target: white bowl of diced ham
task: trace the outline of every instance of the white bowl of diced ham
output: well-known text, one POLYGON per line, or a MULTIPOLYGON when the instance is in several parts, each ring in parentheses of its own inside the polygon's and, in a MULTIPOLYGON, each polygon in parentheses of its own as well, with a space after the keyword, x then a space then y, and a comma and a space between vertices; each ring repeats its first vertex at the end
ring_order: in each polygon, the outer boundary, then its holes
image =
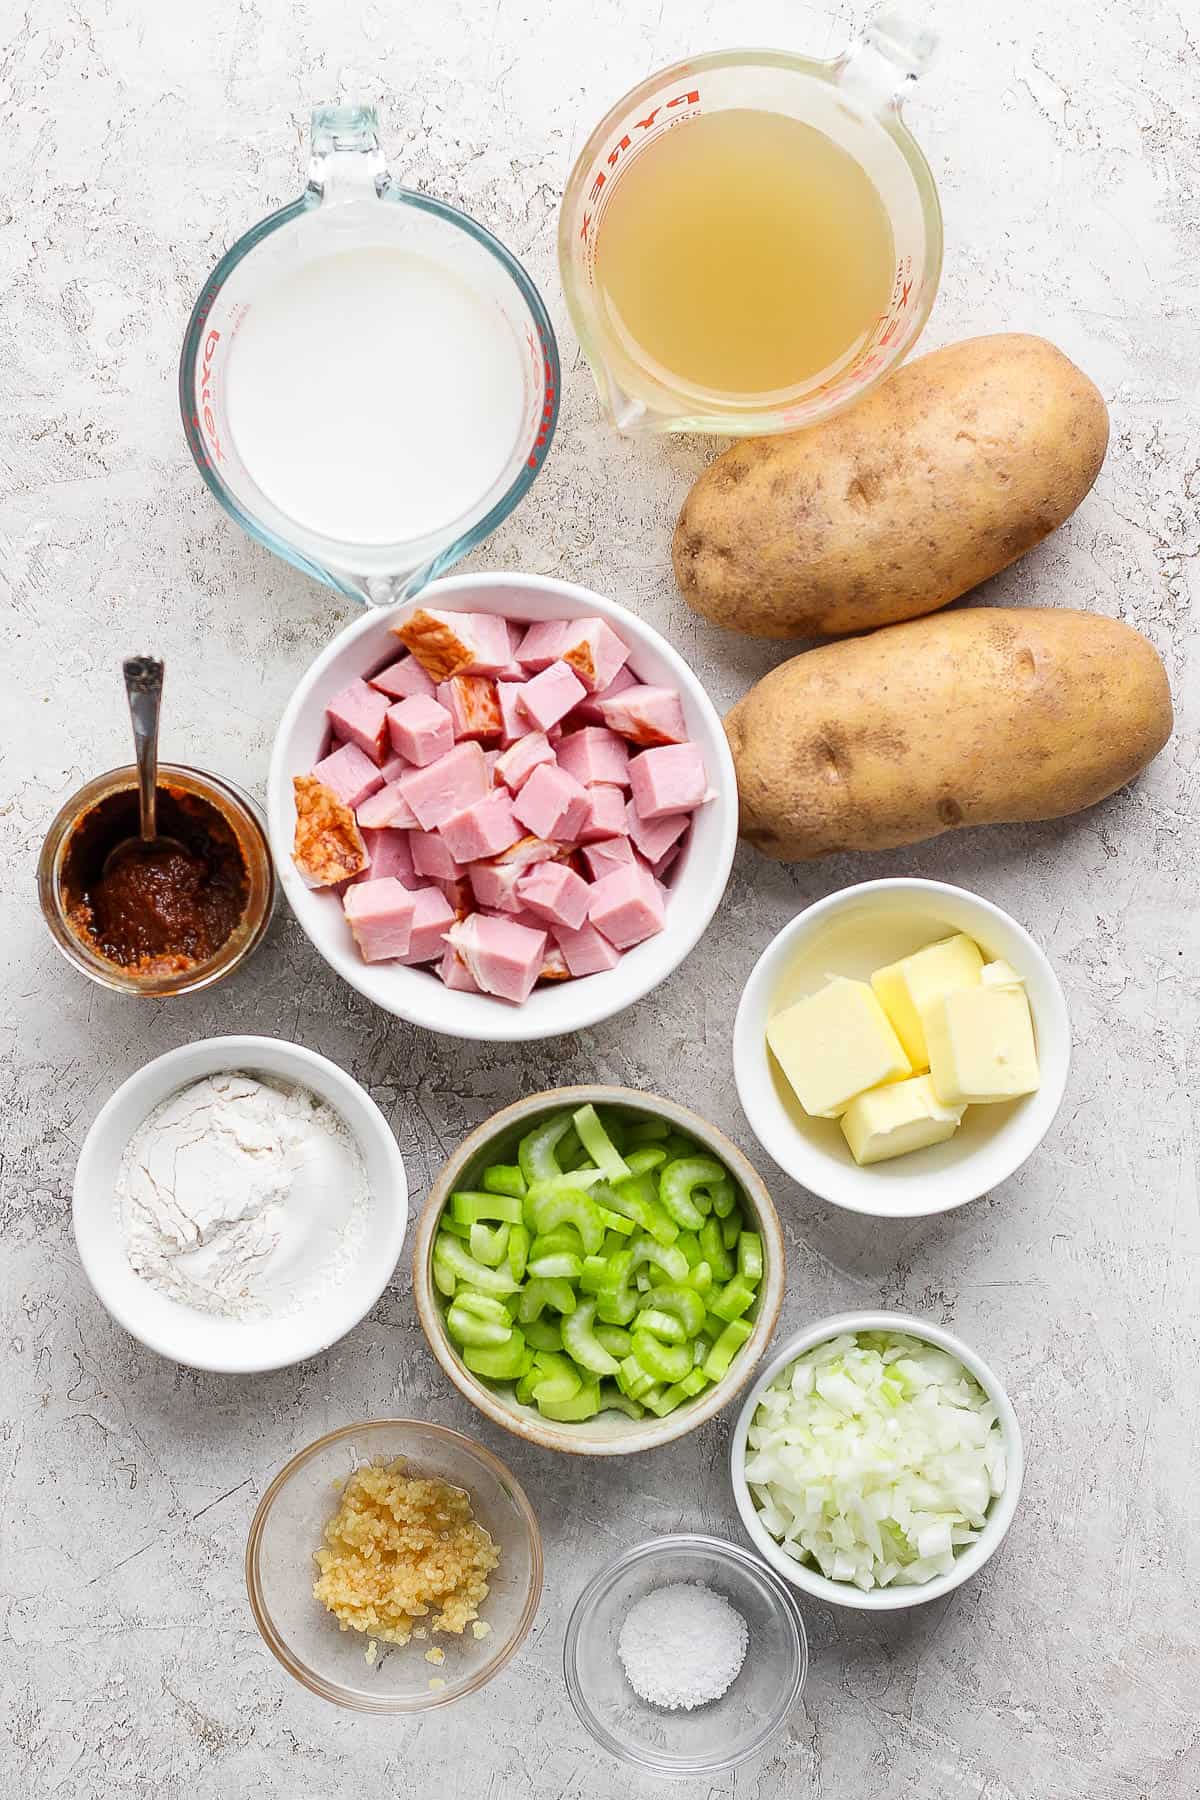
POLYGON ((292 696, 277 733, 268 783, 268 828, 281 884, 306 934, 327 962, 361 993, 393 1014, 436 1031, 477 1040, 521 1041, 573 1031, 608 1017, 646 995, 684 959, 705 930, 725 889, 737 839, 737 780, 720 718, 694 673, 659 634, 615 603, 574 584, 530 574, 481 574, 435 581, 416 600, 357 618, 315 661, 292 696))

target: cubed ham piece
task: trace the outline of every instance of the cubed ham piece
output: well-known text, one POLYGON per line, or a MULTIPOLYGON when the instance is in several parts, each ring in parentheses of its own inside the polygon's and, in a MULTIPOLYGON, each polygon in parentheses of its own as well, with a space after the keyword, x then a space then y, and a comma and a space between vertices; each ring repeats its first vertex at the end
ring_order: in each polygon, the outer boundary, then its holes
POLYGON ((467 874, 475 900, 480 907, 486 907, 499 912, 514 914, 522 910, 522 904, 517 896, 517 887, 524 874, 523 866, 484 860, 469 865, 467 874))
POLYGON ((414 889, 421 884, 416 881, 408 831, 402 829, 382 828, 361 828, 361 835, 369 860, 369 868, 358 880, 391 877, 397 879, 407 888, 414 889))
POLYGON ((628 837, 618 836, 599 842, 582 845, 581 854, 593 882, 597 882, 618 869, 635 861, 634 852, 628 837))
POLYGON ((462 958, 475 982, 483 991, 516 1003, 526 1000, 534 987, 544 960, 547 937, 544 931, 530 929, 508 918, 475 913, 453 925, 447 933, 447 941, 462 958))
POLYGON ((424 832, 417 830, 409 834, 413 868, 416 874, 437 881, 456 881, 463 874, 463 867, 450 851, 440 831, 424 832))
POLYGON ((536 729, 533 723, 522 711, 520 705, 520 695, 524 684, 502 681, 497 684, 497 697, 502 719, 502 743, 510 745, 525 735, 533 733, 536 729))
POLYGON ((566 864, 561 862, 548 862, 537 865, 522 877, 517 884, 517 899, 538 919, 576 931, 587 920, 590 890, 588 884, 566 864))
POLYGON ((604 620, 594 617, 568 621, 558 642, 557 656, 571 667, 589 694, 604 690, 624 666, 630 653, 628 647, 604 620))
POLYGON ((516 648, 515 660, 522 669, 522 679, 529 673, 538 673, 559 658, 559 644, 568 629, 568 622, 564 620, 535 621, 525 631, 516 648))
POLYGON ((446 611, 417 607, 410 616, 392 629, 436 683, 457 674, 475 674, 494 675, 514 657, 508 622, 502 616, 479 613, 446 611))
POLYGON ((703 754, 693 742, 646 749, 630 762, 630 781, 634 805, 641 820, 650 821, 693 809, 703 803, 709 790, 703 754))
POLYGON ((449 817, 485 797, 489 790, 487 771, 482 750, 476 742, 469 741, 456 745, 446 755, 404 777, 398 785, 422 830, 431 830, 439 826, 449 817))
POLYGON ((661 883, 670 869, 679 857, 682 847, 682 842, 676 842, 655 862, 651 865, 653 874, 661 883))
POLYGON ((387 727, 388 697, 357 678, 330 701, 324 711, 337 737, 356 745, 377 766, 384 761, 389 747, 387 727))
POLYGON ((437 972, 445 986, 452 990, 476 993, 481 992, 464 962, 451 945, 446 945, 437 972))
POLYGON ((514 815, 532 833, 544 839, 556 839, 564 842, 573 841, 575 832, 585 822, 590 812, 587 790, 571 776, 555 765, 541 763, 530 775, 513 802, 514 815))
POLYGON ((484 751, 485 768, 489 787, 498 787, 504 785, 496 771, 496 767, 501 753, 499 749, 493 748, 484 751))
POLYGON ((631 799, 625 810, 625 829, 637 850, 651 864, 658 862, 687 829, 691 816, 688 812, 667 814, 653 820, 644 820, 638 812, 634 803, 631 799))
POLYGON ((619 869, 594 884, 590 890, 589 921, 620 950, 627 950, 661 930, 665 922, 665 907, 662 889, 649 868, 638 861, 619 869))
POLYGON ((588 788, 589 814, 584 826, 577 834, 577 841, 583 844, 618 836, 626 832, 626 803, 625 792, 620 786, 598 783, 588 788))
POLYGON ((455 909, 436 885, 418 889, 413 896, 414 908, 411 937, 407 952, 400 960, 407 966, 430 961, 442 955, 447 932, 455 920, 455 909))
POLYGON ((439 829, 443 841, 457 861, 464 864, 495 855, 516 843, 522 834, 522 828, 515 817, 509 795, 502 789, 496 789, 444 820, 439 829))
POLYGON ((589 695, 577 705, 571 716, 573 722, 580 723, 601 724, 605 721, 599 707, 602 702, 641 684, 627 663, 617 673, 607 687, 589 695))
POLYGON ((361 802, 382 787, 384 778, 374 762, 355 744, 343 743, 318 762, 310 773, 350 809, 356 809, 361 802))
POLYGON ((412 769, 413 765, 404 757, 393 750, 384 760, 380 767, 380 772, 386 784, 398 779, 412 769))
POLYGON ((679 694, 672 688, 635 685, 611 697, 602 697, 597 700, 597 708, 605 724, 631 742, 644 746, 681 745, 688 739, 679 694))
POLYGON ((495 681, 484 675, 457 675, 438 685, 436 697, 451 715, 455 739, 472 738, 483 739, 500 738, 502 731, 502 719, 495 681))
POLYGON ((342 897, 345 915, 363 960, 370 963, 404 957, 409 952, 414 918, 416 896, 394 877, 354 882, 342 897))
POLYGON ((465 874, 457 879, 438 879, 435 884, 449 904, 456 918, 461 918, 476 910, 476 903, 470 883, 465 874))
POLYGON ((618 735, 604 727, 586 726, 564 736, 556 752, 559 765, 585 786, 600 783, 629 786, 629 754, 624 742, 618 735))
POLYGON ((523 684, 519 690, 519 707, 537 728, 545 732, 563 719, 586 692, 578 678, 564 662, 554 662, 523 684))
POLYGON ((436 685, 416 658, 406 654, 369 678, 369 684, 394 700, 398 700, 420 694, 433 697, 436 685))
POLYGON ((393 748, 417 768, 424 768, 453 749, 455 739, 454 723, 449 711, 435 698, 425 695, 414 695, 395 704, 388 711, 387 722, 393 748))
POLYGON ((551 937, 547 943, 538 977, 539 981, 557 981, 570 979, 571 972, 562 951, 551 937))
POLYGON ((590 923, 585 923, 577 930, 568 930, 562 927, 553 927, 553 936, 562 953, 570 973, 574 978, 610 970, 618 964, 622 953, 590 923))
POLYGON ((542 764, 554 764, 557 755, 543 732, 531 730, 526 735, 519 738, 500 754, 495 767, 496 773, 513 794, 517 793, 536 767, 542 764))
POLYGON ((311 887, 335 887, 364 872, 368 865, 367 852, 353 814, 347 804, 313 773, 293 777, 296 818, 293 845, 293 860, 304 881, 311 887))
POLYGON ((357 817, 360 828, 375 830, 388 828, 408 829, 416 826, 417 820, 400 788, 399 782, 391 782, 367 798, 357 809, 357 817))

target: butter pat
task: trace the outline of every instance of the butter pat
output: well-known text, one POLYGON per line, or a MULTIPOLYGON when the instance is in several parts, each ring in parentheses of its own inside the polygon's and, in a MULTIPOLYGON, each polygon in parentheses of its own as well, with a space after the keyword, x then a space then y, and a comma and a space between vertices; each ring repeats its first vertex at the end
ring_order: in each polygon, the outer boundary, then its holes
POLYGON ((963 933, 930 944, 903 959, 877 970, 871 977, 871 985, 897 1033, 914 1070, 926 1070, 930 1064, 922 1015, 944 994, 980 984, 984 960, 975 942, 963 933))
POLYGON ((1037 1090, 1039 1074, 1031 1015, 1024 987, 1019 985, 984 985, 947 994, 927 1012, 924 1023, 929 1052, 932 1085, 939 1100, 948 1105, 999 1103, 1037 1090))
POLYGON ((1012 966, 1001 958, 985 965, 981 974, 982 985, 994 987, 1023 987, 1022 978, 1012 966))
POLYGON ((841 1119, 842 1130, 857 1164, 862 1165, 876 1163, 944 1141, 952 1135, 960 1123, 964 1107, 944 1105, 937 1097, 928 1074, 893 1083, 861 1094, 852 1101, 841 1119))
POLYGON ((836 1118, 858 1094, 881 1083, 895 1081, 913 1073, 908 1058, 881 1005, 867 983, 835 976, 820 991, 790 1006, 768 1022, 767 1041, 805 1112, 812 1116, 836 1118))

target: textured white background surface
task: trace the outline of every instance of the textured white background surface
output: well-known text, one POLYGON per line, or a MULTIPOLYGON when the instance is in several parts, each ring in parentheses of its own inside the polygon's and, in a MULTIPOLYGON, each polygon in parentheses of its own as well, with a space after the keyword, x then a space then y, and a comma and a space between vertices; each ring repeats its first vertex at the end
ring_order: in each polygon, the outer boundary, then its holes
POLYGON ((1113 445, 1096 490, 1063 530, 977 598, 1093 606, 1146 630, 1167 659, 1182 717, 1176 739, 1142 782, 1085 817, 787 872, 746 854, 704 947, 649 1003, 584 1037, 519 1052, 465 1049, 398 1026, 333 982, 286 916, 243 976, 209 996, 154 1006, 103 995, 61 964, 38 919, 31 878, 42 832, 62 798, 88 775, 127 758, 118 658, 151 647, 169 664, 166 751, 261 788, 274 723, 296 677, 347 615, 345 605, 249 544, 209 500, 185 451, 173 398, 177 349, 192 298, 214 260, 249 223, 299 191, 308 105, 336 93, 378 98, 394 168, 487 221, 531 267, 560 325, 566 374, 560 434, 543 478, 477 563, 561 573, 612 592, 669 632, 727 704, 779 654, 700 625, 674 594, 667 556, 673 514, 709 445, 620 443, 604 429, 564 318, 552 255, 556 203, 576 145, 605 106, 638 77, 690 49, 767 40, 825 54, 861 23, 862 6, 762 0, 438 0, 423 6, 352 0, 49 0, 27 12, 1 5, 0 557, 5 708, 2 838, 4 1254, 0 1300, 0 1794, 329 1800, 354 1793, 609 1799, 652 1792, 598 1754, 568 1710, 559 1664, 564 1615, 586 1575, 626 1543, 682 1526, 733 1534, 719 1423, 660 1454, 610 1465, 561 1461, 501 1438, 457 1399, 424 1350, 403 1267, 370 1320, 322 1360, 267 1378, 200 1377, 148 1355, 110 1323, 80 1275, 68 1223, 72 1165, 88 1122, 116 1082, 153 1054, 192 1037, 245 1028, 293 1036, 338 1058, 368 1085, 399 1133, 415 1198, 463 1130, 527 1088, 592 1076, 672 1091, 751 1145, 729 1081, 729 1030, 742 979, 769 936, 804 902, 865 876, 912 871, 976 886, 1024 919, 1056 960, 1073 1007, 1078 1057, 1060 1124, 1024 1174, 962 1214, 888 1229, 833 1215, 780 1178, 775 1187, 792 1254, 785 1326, 846 1304, 906 1306, 951 1324, 997 1364, 1024 1420, 1030 1473, 1004 1554, 949 1602, 881 1623, 807 1608, 814 1663, 806 1696, 772 1755, 712 1791, 787 1800, 1185 1800, 1200 1788, 1195 1294, 1199 919, 1195 905, 1200 189, 1199 30, 1183 0, 1012 0, 1002 9, 933 0, 944 51, 909 108, 946 206, 947 274, 925 344, 1004 327, 1046 332, 1084 365, 1111 401, 1113 445), (547 1589, 533 1636, 515 1666, 473 1703, 414 1725, 361 1720, 298 1691, 259 1645, 243 1595, 240 1554, 256 1498, 283 1459, 328 1426, 399 1411, 475 1430, 511 1459, 547 1523, 547 1589))

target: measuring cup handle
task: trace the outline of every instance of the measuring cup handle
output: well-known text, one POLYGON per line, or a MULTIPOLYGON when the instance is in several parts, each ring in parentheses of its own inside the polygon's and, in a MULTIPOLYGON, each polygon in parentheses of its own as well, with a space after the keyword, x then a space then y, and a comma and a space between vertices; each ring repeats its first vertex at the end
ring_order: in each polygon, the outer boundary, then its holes
POLYGON ((857 95, 875 111, 899 110, 910 86, 931 63, 937 47, 937 35, 916 9, 906 4, 884 4, 871 15, 861 38, 849 45, 835 65, 835 78, 840 86, 857 95))
POLYGON ((323 105, 313 109, 310 127, 310 151, 306 197, 313 203, 331 204, 372 194, 382 198, 392 180, 381 149, 376 109, 369 105, 323 105))

